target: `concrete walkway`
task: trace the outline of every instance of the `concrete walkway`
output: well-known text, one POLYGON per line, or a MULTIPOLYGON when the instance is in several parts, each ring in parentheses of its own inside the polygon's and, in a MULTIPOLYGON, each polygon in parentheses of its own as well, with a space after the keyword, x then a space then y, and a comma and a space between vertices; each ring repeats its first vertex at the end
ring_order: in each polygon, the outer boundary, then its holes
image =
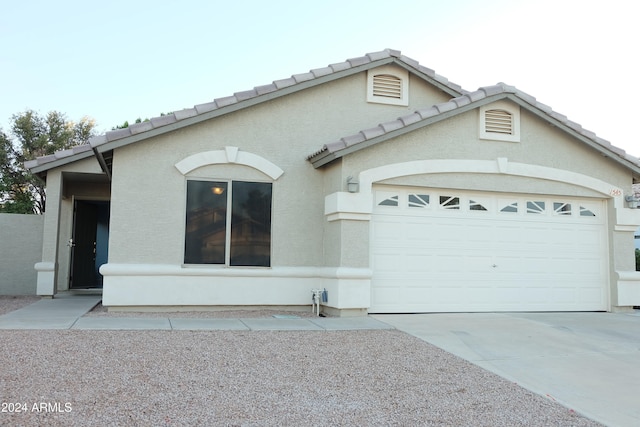
POLYGON ((93 308, 100 302, 102 297, 99 295, 75 295, 61 294, 52 299, 42 299, 34 303, 19 309, 0 316, 0 329, 70 329, 81 315, 82 316, 93 308))
POLYGON ((426 341, 518 384, 540 395, 545 396, 608 426, 640 426, 640 311, 632 314, 612 313, 504 313, 376 315, 372 317, 426 341))
POLYGON ((369 317, 325 318, 321 317, 307 318, 299 318, 295 316, 282 316, 267 318, 228 319, 224 318, 180 318, 178 313, 172 313, 165 318, 81 317, 100 302, 101 295, 70 295, 62 294, 53 299, 43 299, 27 306, 0 316, 0 329, 73 329, 96 330, 248 330, 339 330, 394 329, 392 326, 369 317))

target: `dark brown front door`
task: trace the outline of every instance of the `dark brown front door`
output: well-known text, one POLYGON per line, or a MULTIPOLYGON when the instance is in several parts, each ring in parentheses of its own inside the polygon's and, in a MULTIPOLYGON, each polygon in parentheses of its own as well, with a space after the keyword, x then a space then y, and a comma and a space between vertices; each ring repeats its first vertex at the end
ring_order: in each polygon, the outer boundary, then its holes
POLYGON ((108 232, 109 202, 76 200, 74 204, 74 214, 73 235, 71 245, 71 263, 69 285, 70 289, 102 288, 102 277, 98 271, 99 267, 106 262, 108 243, 108 232))

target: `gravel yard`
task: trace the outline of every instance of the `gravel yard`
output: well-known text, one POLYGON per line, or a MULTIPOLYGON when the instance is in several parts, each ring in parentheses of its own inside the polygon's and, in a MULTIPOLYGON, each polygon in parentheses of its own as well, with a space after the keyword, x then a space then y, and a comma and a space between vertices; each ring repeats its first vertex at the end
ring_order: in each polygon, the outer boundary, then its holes
MULTIPOLYGON (((280 426, 284 425, 409 426, 594 426, 599 425, 548 399, 541 397, 416 338, 395 330, 357 331, 100 331, 78 330, 0 330, 0 400, 6 412, 0 413, 0 425, 23 426, 45 425, 50 426, 124 425, 131 426, 280 426)), ((0 314, 6 300, 0 297, 0 314)))
POLYGON ((0 315, 2 315, 21 308, 27 305, 31 304, 40 300, 41 298, 37 296, 30 296, 0 296, 0 315))

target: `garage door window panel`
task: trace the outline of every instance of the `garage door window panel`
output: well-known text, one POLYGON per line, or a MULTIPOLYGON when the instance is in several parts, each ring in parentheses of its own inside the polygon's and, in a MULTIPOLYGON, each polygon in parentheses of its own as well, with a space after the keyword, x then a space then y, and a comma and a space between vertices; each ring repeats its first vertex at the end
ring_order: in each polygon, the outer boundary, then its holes
POLYGON ((428 208, 429 206, 430 196, 427 194, 409 194, 408 202, 408 206, 410 207, 417 208, 428 208))
POLYGON ((460 201, 459 197, 451 196, 440 196, 439 199, 441 208, 445 209, 458 210, 460 209, 460 201))
POLYGON ((470 199, 469 202, 469 210, 474 211, 487 211, 487 208, 481 203, 470 199))
POLYGON ((557 215, 571 215, 572 213, 572 208, 570 203, 556 202, 554 202, 553 205, 554 209, 554 213, 557 215))
POLYGON ((509 213, 518 213, 518 202, 516 201, 506 205, 500 209, 500 212, 509 213))
POLYGON ((580 206, 580 216, 585 217, 594 217, 596 216, 594 212, 582 206, 580 206))
POLYGON ((544 214, 546 209, 545 210, 546 203, 543 201, 527 201, 527 213, 532 214, 544 214))

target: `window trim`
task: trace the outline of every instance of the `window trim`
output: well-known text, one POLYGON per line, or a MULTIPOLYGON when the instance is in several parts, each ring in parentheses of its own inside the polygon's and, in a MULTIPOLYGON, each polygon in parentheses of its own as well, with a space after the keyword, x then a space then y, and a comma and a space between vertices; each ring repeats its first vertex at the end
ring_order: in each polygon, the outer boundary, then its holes
POLYGON ((182 260, 181 264, 183 268, 212 268, 257 269, 270 269, 273 265, 273 217, 274 185, 273 181, 256 179, 237 179, 189 176, 184 181, 184 212, 182 226, 182 260), (226 199, 227 208, 226 213, 225 246, 225 263, 185 263, 186 239, 186 235, 187 229, 186 224, 188 212, 187 201, 187 187, 189 181, 210 182, 223 182, 227 184, 226 199), (269 266, 253 265, 231 265, 231 238, 233 209, 232 188, 234 182, 255 183, 271 184, 271 216, 269 232, 270 237, 269 248, 269 266))
POLYGON ((408 106, 409 80, 409 75, 408 71, 390 65, 386 65, 372 69, 367 71, 367 102, 374 103, 403 106, 408 106), (374 95, 374 78, 381 75, 386 75, 394 77, 400 80, 400 98, 388 97, 386 96, 374 95))
POLYGON ((485 140, 491 140, 511 142, 520 142, 520 107, 512 103, 503 101, 499 101, 480 107, 479 111, 480 118, 479 123, 479 138, 485 140), (501 110, 511 114, 511 134, 487 131, 487 123, 486 119, 487 113, 494 110, 501 110))

